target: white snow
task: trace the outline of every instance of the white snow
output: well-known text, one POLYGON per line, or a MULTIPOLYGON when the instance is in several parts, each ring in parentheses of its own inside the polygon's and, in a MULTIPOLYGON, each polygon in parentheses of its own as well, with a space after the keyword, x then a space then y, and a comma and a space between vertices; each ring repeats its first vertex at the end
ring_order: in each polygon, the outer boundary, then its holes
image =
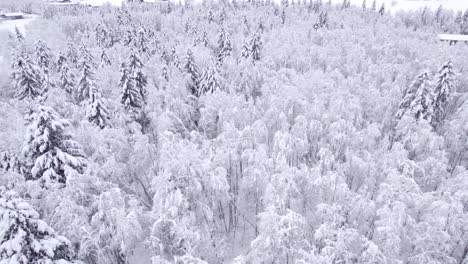
MULTIPOLYGON (((455 11, 468 9, 468 0, 376 0, 378 9, 384 2, 386 9, 394 12, 401 10, 408 11, 421 9, 427 6, 427 7, 435 11, 441 5, 445 8, 455 10, 455 11)), ((362 6, 363 0, 351 0, 351 4, 358 6, 362 6)), ((368 9, 372 4, 373 0, 367 0, 366 2, 368 9)), ((332 0, 336 3, 342 3, 342 0, 332 0)))
POLYGON ((439 34, 438 36, 440 40, 457 41, 468 41, 468 35, 464 35, 448 34, 439 34))
POLYGON ((4 20, 0 20, 0 32, 5 31, 14 31, 15 27, 19 27, 18 28, 24 35, 26 25, 37 18, 37 16, 35 15, 26 15, 24 19, 4 20))

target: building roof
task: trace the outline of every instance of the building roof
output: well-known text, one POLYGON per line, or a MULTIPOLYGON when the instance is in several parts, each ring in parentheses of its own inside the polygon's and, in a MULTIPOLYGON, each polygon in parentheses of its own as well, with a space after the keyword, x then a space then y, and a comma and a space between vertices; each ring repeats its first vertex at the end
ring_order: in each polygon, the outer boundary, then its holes
POLYGON ((440 40, 453 41, 468 41, 468 35, 464 35, 450 34, 439 34, 438 36, 440 40))

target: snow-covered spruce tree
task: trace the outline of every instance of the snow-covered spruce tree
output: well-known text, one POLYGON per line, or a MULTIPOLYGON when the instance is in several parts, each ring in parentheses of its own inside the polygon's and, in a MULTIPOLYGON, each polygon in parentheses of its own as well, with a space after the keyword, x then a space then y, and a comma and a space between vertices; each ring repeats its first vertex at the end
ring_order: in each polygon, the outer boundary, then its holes
POLYGON ((246 59, 248 59, 250 56, 250 48, 247 42, 242 45, 241 54, 241 58, 246 59))
POLYGON ((80 67, 81 75, 77 85, 75 93, 75 97, 78 102, 81 102, 89 98, 90 89, 95 86, 94 58, 85 45, 83 44, 80 48, 80 67))
POLYGON ((142 69, 144 65, 141 61, 136 52, 132 51, 128 57, 126 62, 122 64, 121 69, 122 74, 119 85, 122 89, 121 94, 121 102, 127 109, 134 108, 142 108, 146 103, 146 92, 147 78, 142 69))
POLYGON ((43 94, 42 85, 42 78, 40 69, 37 66, 31 59, 28 54, 26 50, 20 49, 14 51, 13 56, 12 63, 12 67, 13 71, 11 75, 12 82, 12 86, 16 91, 15 95, 19 100, 28 99, 35 99, 39 97, 43 94))
POLYGON ((140 27, 140 28, 137 33, 136 38, 134 42, 135 47, 139 53, 141 55, 146 54, 150 51, 149 50, 148 46, 149 40, 147 36, 147 31, 144 27, 140 27))
POLYGON ((96 26, 95 31, 95 38, 97 42, 97 46, 100 47, 105 47, 108 45, 106 45, 108 37, 108 31, 105 26, 101 23, 100 23, 96 26))
POLYGON ((204 94, 208 93, 212 93, 215 91, 220 89, 220 76, 218 66, 219 65, 215 62, 211 62, 210 66, 205 70, 200 79, 199 84, 199 90, 197 94, 198 97, 204 94))
POLYGON ((429 75, 428 71, 423 73, 419 74, 410 86, 406 91, 404 96, 400 104, 399 109, 396 115, 396 119, 401 119, 405 114, 409 114, 413 116, 417 119, 421 118, 428 119, 432 114, 432 94, 430 90, 429 75))
POLYGON ((0 153, 0 169, 1 169, 5 171, 11 171, 20 172, 21 168, 21 164, 16 154, 11 152, 12 151, 5 151, 0 153))
POLYGON ((212 11, 211 7, 208 12, 208 16, 207 17, 208 23, 210 23, 214 21, 213 9, 212 11))
POLYGON ((382 3, 381 7, 380 8, 378 13, 382 16, 385 14, 385 3, 382 3))
POLYGON ((4 192, 0 194, 0 263, 33 264, 46 264, 44 263, 56 264, 78 263, 73 260, 73 253, 71 249, 70 243, 65 237, 55 234, 55 231, 39 218, 39 214, 30 204, 8 192, 4 192))
POLYGON ((260 33, 259 32, 255 32, 253 36, 250 43, 250 54, 252 58, 253 62, 260 60, 261 56, 261 52, 263 45, 263 44, 260 33))
POLYGON ((101 98, 101 93, 97 87, 93 87, 90 91, 90 96, 84 102, 86 109, 86 116, 91 124, 92 123, 101 128, 103 128, 109 125, 109 113, 105 101, 101 98))
POLYGON ((39 40, 34 43, 34 56, 37 64, 41 70, 42 81, 42 88, 44 94, 51 88, 56 86, 51 79, 50 73, 54 63, 51 50, 44 41, 39 40))
POLYGON ((318 21, 319 27, 327 27, 328 23, 328 11, 321 11, 319 15, 319 23, 318 21))
POLYGON ((71 125, 68 120, 61 118, 57 112, 51 108, 46 106, 37 106, 26 118, 28 125, 25 140, 23 144, 22 153, 25 169, 24 175, 27 180, 41 180, 43 185, 46 186, 51 183, 57 182, 62 184, 66 184, 67 174, 73 170, 82 173, 85 166, 85 155, 81 147, 72 137, 68 130, 71 125))
POLYGON ((410 103, 410 112, 417 120, 421 119, 425 119, 430 122, 431 122, 433 114, 433 99, 434 97, 428 74, 426 73, 423 78, 423 80, 417 91, 416 91, 414 100, 410 103))
POLYGON ((203 32, 202 40, 201 40, 204 46, 204 47, 208 47, 210 43, 208 37, 208 35, 206 31, 203 32))
POLYGON ((101 67, 104 66, 110 66, 112 64, 110 59, 105 51, 106 50, 103 50, 100 57, 101 61, 101 67))
POLYGON ((73 64, 77 64, 79 59, 78 52, 75 46, 72 42, 68 42, 67 45, 67 47, 66 56, 69 62, 73 64))
POLYGON ((59 65, 58 72, 59 70, 59 83, 60 87, 66 91, 67 93, 71 94, 74 92, 76 83, 75 76, 69 66, 66 58, 61 56, 62 60, 59 65))
POLYGON ((219 37, 218 40, 218 45, 217 56, 219 61, 223 61, 223 59, 231 54, 232 50, 232 46, 230 38, 229 33, 228 34, 223 26, 220 31, 219 37))
POLYGON ((286 18, 286 13, 284 9, 283 9, 281 13, 281 22, 284 26, 286 18))
POLYGON ((197 65, 196 65, 194 57, 192 52, 189 48, 187 51, 186 61, 184 66, 185 72, 187 76, 187 87, 190 92, 192 95, 197 97, 198 95, 200 76, 199 70, 197 65))
POLYGON ((371 9, 372 11, 376 11, 376 7, 377 9, 376 4, 376 0, 374 0, 372 4, 371 9))
POLYGON ((221 25, 226 21, 227 17, 227 13, 224 7, 220 13, 219 18, 219 24, 221 24, 221 25))
POLYGON ((53 60, 52 53, 50 49, 44 41, 40 40, 39 40, 35 42, 34 47, 34 53, 37 65, 43 70, 44 74, 48 74, 50 71, 51 66, 52 68, 53 60))
POLYGON ((436 78, 436 82, 434 90, 434 99, 433 104, 434 112, 433 125, 435 126, 441 123, 445 117, 449 98, 452 91, 454 87, 454 77, 455 75, 453 70, 451 60, 445 64, 441 68, 437 77, 436 78))

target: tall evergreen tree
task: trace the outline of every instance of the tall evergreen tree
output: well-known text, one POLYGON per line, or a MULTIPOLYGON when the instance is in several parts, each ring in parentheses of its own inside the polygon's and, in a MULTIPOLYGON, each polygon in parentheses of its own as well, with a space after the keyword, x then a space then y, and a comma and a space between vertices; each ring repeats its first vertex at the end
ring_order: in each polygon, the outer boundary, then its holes
POLYGON ((73 140, 72 136, 68 130, 71 125, 68 120, 61 118, 52 108, 45 106, 39 106, 28 115, 26 119, 28 123, 27 133, 23 145, 22 154, 25 164, 25 178, 28 180, 40 180, 43 185, 47 187, 47 184, 57 182, 62 184, 66 184, 67 173, 72 170, 81 173, 85 166, 85 156, 80 145, 73 140))
POLYGON ((216 90, 220 90, 220 77, 219 70, 217 64, 218 63, 212 62, 210 66, 206 69, 200 79, 200 81, 199 90, 197 95, 200 96, 207 93, 212 93, 216 90))
POLYGON ((71 94, 74 92, 76 83, 75 76, 69 67, 67 62, 65 61, 61 67, 60 68, 59 72, 60 84, 61 88, 65 90, 67 93, 71 94))
POLYGON ((260 33, 256 32, 253 36, 251 40, 250 45, 251 56, 254 62, 260 60, 261 56, 261 52, 263 45, 263 44, 260 33))
POLYGON ((400 105, 399 110, 396 115, 399 120, 404 114, 408 114, 412 116, 417 119, 425 119, 431 122, 433 114, 433 101, 434 95, 431 89, 431 85, 429 81, 429 76, 428 72, 424 72, 417 76, 415 80, 408 89, 405 93, 405 95, 400 105))
POLYGON ((50 72, 53 66, 53 62, 52 53, 50 49, 44 41, 39 40, 34 43, 34 55, 36 60, 36 64, 38 65, 41 70, 41 74, 42 80, 41 79, 43 93, 45 93, 51 88, 56 85, 52 82, 50 72))
POLYGON ((186 61, 184 66, 185 72, 188 78, 188 83, 187 85, 189 90, 192 95, 196 96, 198 95, 198 91, 200 75, 198 67, 195 62, 195 60, 192 52, 189 48, 187 51, 186 61))
POLYGON ((147 79, 146 75, 142 71, 143 66, 144 66, 137 54, 133 50, 127 59, 127 62, 122 64, 121 69, 122 74, 119 86, 122 88, 121 97, 121 102, 127 109, 134 108, 141 108, 145 105, 146 101, 146 91, 147 79))
POLYGON ((12 67, 13 71, 11 75, 12 82, 12 86, 16 91, 15 95, 19 100, 28 99, 35 99, 39 97, 43 94, 42 85, 42 78, 40 70, 37 66, 32 60, 29 56, 26 50, 21 49, 14 51, 12 67))
POLYGON ((4 170, 5 171, 10 171, 21 172, 21 162, 15 153, 13 153, 10 151, 5 151, 0 153, 0 169, 4 170))
POLYGON ((73 260, 73 255, 70 242, 65 237, 57 235, 54 230, 39 218, 39 213, 29 204, 23 200, 14 196, 11 192, 2 192, 0 196, 0 263, 35 264, 55 263, 59 264, 68 264, 75 263, 73 260))
POLYGON ((140 27, 137 33, 135 41, 134 40, 135 47, 139 53, 140 55, 145 54, 146 54, 149 52, 149 48, 148 46, 149 40, 147 35, 147 31, 144 27, 140 27))
POLYGON ((381 7, 382 8, 380 8, 378 13, 383 16, 385 13, 385 3, 383 3, 381 7))
POLYGON ((73 64, 77 64, 79 60, 78 52, 75 46, 72 42, 68 42, 67 45, 67 47, 66 56, 69 62, 73 64))
POLYGON ((39 40, 35 42, 34 47, 34 53, 37 65, 43 70, 45 74, 49 73, 53 63, 52 53, 50 49, 44 41, 40 40, 39 40))
POLYGON ((452 67, 452 63, 453 62, 449 61, 442 66, 436 79, 436 84, 434 90, 434 99, 433 103, 434 113, 434 119, 432 120, 434 124, 440 124, 443 120, 446 114, 447 107, 449 98, 454 86, 454 77, 455 75, 452 67))
POLYGON ((80 48, 80 67, 81 75, 77 85, 77 90, 76 88, 75 96, 78 102, 81 102, 89 98, 89 94, 91 89, 95 86, 94 58, 85 45, 83 44, 80 48))
POLYGON ((218 40, 218 45, 217 56, 219 61, 223 61, 224 58, 228 56, 230 56, 232 50, 232 46, 230 38, 229 33, 228 34, 223 26, 220 31, 220 34, 218 40))
POLYGON ((90 122, 101 128, 103 128, 109 125, 109 113, 106 105, 104 100, 102 99, 101 94, 97 87, 93 87, 90 92, 90 97, 85 101, 86 111, 86 116, 90 122))

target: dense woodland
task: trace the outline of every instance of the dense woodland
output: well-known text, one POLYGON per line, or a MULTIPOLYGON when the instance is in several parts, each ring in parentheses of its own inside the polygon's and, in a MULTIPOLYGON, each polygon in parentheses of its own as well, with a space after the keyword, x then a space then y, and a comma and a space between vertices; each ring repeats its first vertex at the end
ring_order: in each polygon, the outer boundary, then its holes
POLYGON ((105 6, 97 8, 39 6, 40 18, 29 24, 26 31, 2 35, 0 75, 0 263, 175 264, 235 263, 270 264, 340 263, 379 264, 468 264, 468 87, 468 45, 438 42, 436 33, 468 33, 468 13, 427 9, 389 14, 385 7, 368 1, 357 7, 348 3, 335 5, 320 1, 234 1, 173 4, 166 5, 131 3, 120 8, 105 6))

